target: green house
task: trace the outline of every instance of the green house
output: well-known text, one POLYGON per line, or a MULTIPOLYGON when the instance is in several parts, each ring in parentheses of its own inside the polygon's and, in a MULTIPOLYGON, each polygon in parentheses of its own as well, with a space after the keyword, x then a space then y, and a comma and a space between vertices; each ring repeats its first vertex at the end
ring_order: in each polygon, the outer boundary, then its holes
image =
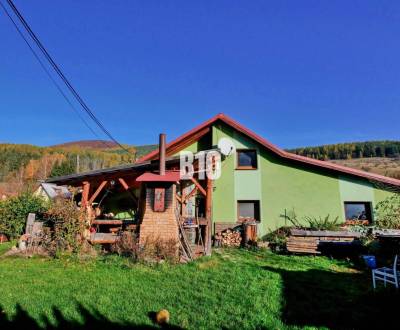
MULTIPOLYGON (((154 150, 134 163, 111 168, 49 179, 48 182, 81 187, 81 205, 96 210, 99 219, 93 221, 91 225, 102 226, 108 230, 107 225, 123 226, 125 220, 134 221, 139 233, 146 227, 147 232, 163 235, 164 231, 163 226, 169 223, 164 229, 172 234, 178 231, 174 217, 175 208, 164 215, 157 210, 166 206, 162 203, 154 207, 155 193, 173 204, 187 218, 195 217, 203 219, 199 226, 204 225, 209 245, 211 233, 223 228, 228 228, 249 220, 257 223, 258 236, 261 237, 270 231, 287 224, 285 216, 290 212, 294 211, 299 219, 306 217, 324 217, 329 215, 331 219, 338 217, 341 222, 364 223, 372 223, 374 219, 373 211, 376 204, 400 190, 400 180, 390 178, 289 153, 277 147, 224 114, 219 114, 184 134, 161 149, 165 151, 166 176, 161 174, 159 150, 154 150), (198 176, 194 179, 184 179, 176 173, 182 168, 180 153, 189 151, 197 157, 201 154, 224 151, 220 162, 220 177, 207 180, 198 176), (144 213, 151 221, 147 226, 143 225, 144 213), (172 185, 174 189, 160 190, 155 189, 172 185)), ((197 174, 200 174, 199 161, 197 161, 197 174)), ((102 235, 102 242, 107 241, 102 235)), ((110 241, 116 238, 111 236, 110 241)))
MULTIPOLYGON (((227 156, 222 157, 221 176, 214 181, 212 200, 212 220, 214 228, 220 224, 234 224, 246 218, 254 218, 258 223, 258 234, 262 236, 272 230, 285 225, 285 214, 294 211, 300 220, 303 216, 325 217, 328 213, 332 219, 338 217, 341 222, 352 221, 372 222, 374 218, 373 210, 376 204, 392 194, 400 191, 400 180, 390 178, 289 153, 277 147, 224 114, 219 114, 167 145, 167 156, 177 156, 180 151, 186 150, 194 153, 218 148, 218 142, 223 138, 228 138, 234 144, 234 152, 227 156)), ((158 158, 158 151, 154 151, 139 160, 144 161, 158 158)))

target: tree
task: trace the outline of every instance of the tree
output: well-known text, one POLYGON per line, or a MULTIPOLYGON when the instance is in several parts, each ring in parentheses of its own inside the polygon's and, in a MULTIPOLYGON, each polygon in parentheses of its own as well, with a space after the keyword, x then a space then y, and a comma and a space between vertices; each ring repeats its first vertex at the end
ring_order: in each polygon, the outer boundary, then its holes
POLYGON ((382 201, 378 203, 375 209, 376 213, 376 225, 381 228, 390 229, 400 229, 400 193, 396 193, 382 201))
POLYGON ((50 174, 50 177, 54 177, 72 174, 75 173, 75 167, 73 163, 71 161, 67 160, 53 166, 52 170, 50 174))
POLYGON ((44 212, 47 208, 46 202, 40 197, 35 196, 29 193, 24 193, 20 195, 0 202, 0 233, 4 234, 8 237, 12 239, 17 237, 23 233, 25 226, 27 217, 29 213, 33 213, 40 214, 44 212))

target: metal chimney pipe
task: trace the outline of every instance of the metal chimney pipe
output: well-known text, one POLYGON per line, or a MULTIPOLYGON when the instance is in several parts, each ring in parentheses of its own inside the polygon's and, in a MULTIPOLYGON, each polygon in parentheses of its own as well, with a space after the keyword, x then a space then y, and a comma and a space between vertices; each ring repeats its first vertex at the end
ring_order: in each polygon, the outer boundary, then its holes
POLYGON ((159 174, 161 175, 165 175, 165 170, 166 166, 165 161, 166 163, 166 134, 162 133, 159 136, 159 174))

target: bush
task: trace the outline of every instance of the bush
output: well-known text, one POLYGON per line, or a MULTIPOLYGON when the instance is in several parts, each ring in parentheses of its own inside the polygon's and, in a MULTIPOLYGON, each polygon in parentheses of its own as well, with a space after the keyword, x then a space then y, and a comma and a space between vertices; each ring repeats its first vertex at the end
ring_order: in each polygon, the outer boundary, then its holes
POLYGON ((136 234, 132 232, 125 231, 123 232, 122 232, 119 238, 116 243, 111 246, 111 251, 116 253, 121 256, 129 257, 135 260, 139 259, 138 258, 138 239, 136 234))
POLYGON ((330 215, 328 214, 327 216, 323 217, 319 216, 318 218, 316 217, 304 217, 304 218, 308 223, 308 228, 311 230, 330 230, 334 231, 339 229, 340 225, 338 221, 339 218, 337 217, 334 219, 330 219, 330 215))
POLYGON ((286 250, 286 245, 287 239, 289 236, 291 227, 281 227, 274 231, 272 231, 264 236, 262 239, 265 241, 269 242, 269 247, 274 251, 278 252, 286 250))
POLYGON ((400 194, 395 194, 378 203, 375 208, 376 219, 375 222, 376 227, 384 229, 400 229, 400 194))
POLYGON ((50 253, 54 255, 61 252, 80 252, 86 243, 84 236, 84 232, 86 228, 84 211, 78 208, 74 201, 57 198, 51 205, 45 215, 47 225, 51 228, 46 246, 50 253))
POLYGON ((165 239, 158 237, 147 237, 144 243, 139 250, 138 259, 151 262, 164 260, 173 263, 179 262, 178 244, 179 245, 177 241, 173 239, 165 239))
POLYGON ((141 244, 139 244, 138 236, 134 232, 123 231, 116 243, 111 246, 111 251, 121 256, 129 257, 135 261, 142 261, 151 263, 163 261, 167 261, 173 263, 179 262, 178 243, 175 239, 163 239, 159 237, 147 237, 145 241, 141 244))
POLYGON ((30 193, 22 193, 20 196, 14 197, 8 199, 0 202, 0 233, 4 233, 8 238, 13 239, 23 234, 25 228, 27 217, 29 213, 36 213, 40 217, 43 212, 45 212, 48 207, 48 203, 41 198, 30 193))
POLYGON ((331 220, 329 213, 326 217, 304 216, 300 220, 293 209, 292 211, 284 215, 285 219, 286 219, 290 222, 292 226, 298 229, 317 230, 337 230, 341 227, 337 217, 331 220))

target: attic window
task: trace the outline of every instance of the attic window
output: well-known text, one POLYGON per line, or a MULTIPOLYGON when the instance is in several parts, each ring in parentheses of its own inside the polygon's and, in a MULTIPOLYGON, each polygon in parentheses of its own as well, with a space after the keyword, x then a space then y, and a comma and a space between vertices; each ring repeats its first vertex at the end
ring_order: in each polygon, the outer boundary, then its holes
POLYGON ((240 150, 237 150, 237 169, 251 169, 249 170, 257 169, 257 154, 256 150, 244 149, 240 150))
POLYGON ((346 222, 348 223, 355 224, 359 223, 366 224, 370 223, 372 220, 371 206, 369 202, 344 202, 346 222))

